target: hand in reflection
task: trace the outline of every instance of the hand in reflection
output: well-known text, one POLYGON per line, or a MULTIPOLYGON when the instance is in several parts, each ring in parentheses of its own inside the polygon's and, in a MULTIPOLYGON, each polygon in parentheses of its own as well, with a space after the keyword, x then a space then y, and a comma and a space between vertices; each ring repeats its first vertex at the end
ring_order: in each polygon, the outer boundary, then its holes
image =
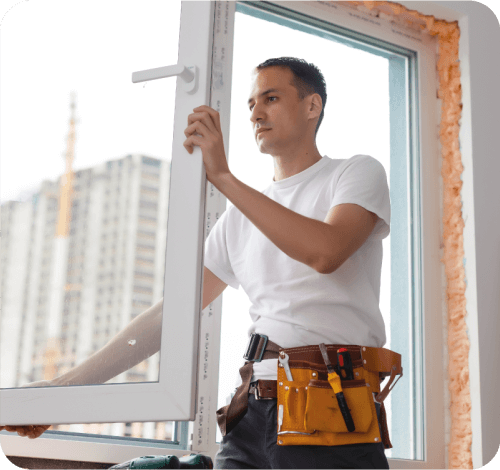
MULTIPOLYGON (((37 438, 45 432, 52 425, 18 425, 12 426, 6 425, 4 426, 0 426, 0 431, 4 429, 10 432, 17 432, 19 436, 23 437, 27 437, 31 439, 37 438)), ((43 380, 40 381, 29 383, 22 386, 23 387, 43 387, 52 385, 50 381, 43 380)))

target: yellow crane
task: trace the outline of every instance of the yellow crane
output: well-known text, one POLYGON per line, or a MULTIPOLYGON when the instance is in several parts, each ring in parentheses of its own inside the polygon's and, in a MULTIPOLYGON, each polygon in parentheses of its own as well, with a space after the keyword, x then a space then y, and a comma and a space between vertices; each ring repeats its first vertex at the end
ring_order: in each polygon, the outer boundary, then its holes
POLYGON ((67 148, 64 157, 66 166, 65 172, 60 179, 58 212, 54 243, 54 259, 50 287, 47 335, 48 339, 42 361, 43 365, 43 380, 49 380, 58 375, 58 368, 64 360, 61 350, 61 333, 65 291, 79 289, 80 285, 67 285, 66 278, 68 256, 74 174, 73 167, 75 148, 75 132, 76 120, 75 116, 76 102, 76 93, 72 91, 70 105, 71 111, 69 132, 67 138, 67 148))
POLYGON ((70 108, 71 106, 70 128, 67 139, 67 150, 65 156, 66 169, 61 181, 59 193, 59 199, 58 220, 56 230, 56 238, 66 238, 69 233, 71 217, 71 208, 73 188, 73 180, 74 176, 73 167, 74 153, 76 133, 75 132, 75 125, 76 93, 72 91, 70 108))

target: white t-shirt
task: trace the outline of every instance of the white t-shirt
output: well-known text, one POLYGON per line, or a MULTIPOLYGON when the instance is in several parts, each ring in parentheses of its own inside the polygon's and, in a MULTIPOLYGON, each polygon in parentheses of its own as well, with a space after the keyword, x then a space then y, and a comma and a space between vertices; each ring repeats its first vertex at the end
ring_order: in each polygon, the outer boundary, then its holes
MULTIPOLYGON (((230 206, 214 224, 205 243, 205 266, 228 285, 236 289, 241 285, 251 302, 250 315, 252 322, 248 335, 254 332, 268 336, 269 340, 285 348, 319 344, 354 344, 382 348, 386 341, 384 321, 379 308, 381 269, 383 252, 382 241, 390 233, 390 197, 385 167, 376 159, 367 155, 356 155, 348 159, 332 159, 326 156, 302 172, 277 182, 273 181, 262 193, 282 205, 306 217, 323 221, 331 207, 345 203, 357 204, 380 216, 373 231, 365 243, 332 274, 321 274, 305 264, 290 258, 272 242, 235 206, 230 206)), ((252 379, 277 380, 277 358, 254 363, 252 379)), ((238 372, 235 387, 242 383, 238 372)), ((283 231, 293 230, 293 227, 283 227, 283 231)))

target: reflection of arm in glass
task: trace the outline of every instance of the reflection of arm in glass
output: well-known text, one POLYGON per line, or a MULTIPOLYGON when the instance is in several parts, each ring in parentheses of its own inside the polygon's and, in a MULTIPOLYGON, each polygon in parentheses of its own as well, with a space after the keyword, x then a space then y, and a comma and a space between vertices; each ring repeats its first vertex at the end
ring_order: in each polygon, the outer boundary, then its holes
MULTIPOLYGON (((163 299, 139 315, 101 349, 77 366, 66 373, 50 381, 35 382, 26 386, 53 386, 76 385, 104 383, 114 377, 131 368, 160 350, 163 299), (132 338, 137 342, 132 347, 128 343, 132 338)), ((228 285, 226 284, 204 266, 203 292, 202 309, 204 309, 218 297, 228 285)), ((51 425, 40 425, 36 426, 28 425, 26 426, 0 426, 0 430, 5 429, 11 432, 17 432, 21 436, 32 438, 40 437, 51 425)))
POLYGON ((103 347, 74 368, 50 381, 52 386, 95 384, 104 383, 123 372, 128 370, 160 350, 160 344, 162 317, 163 297, 154 305, 133 319, 123 330, 118 333, 103 347), (134 346, 129 344, 130 340, 135 340, 134 346))
MULTIPOLYGON (((163 298, 154 305, 140 314, 102 348, 80 364, 59 377, 54 378, 51 382, 52 386, 95 384, 104 383, 123 372, 128 370, 160 350, 163 298), (128 343, 134 339, 133 345, 128 343)), ((203 292, 202 309, 204 309, 221 294, 227 285, 204 266, 203 292)))

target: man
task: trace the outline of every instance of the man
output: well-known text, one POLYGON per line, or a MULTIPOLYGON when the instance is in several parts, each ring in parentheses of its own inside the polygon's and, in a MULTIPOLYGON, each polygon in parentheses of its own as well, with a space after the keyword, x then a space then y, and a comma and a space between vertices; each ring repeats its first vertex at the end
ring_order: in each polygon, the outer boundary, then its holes
MULTIPOLYGON (((293 58, 269 59, 257 67, 248 102, 250 117, 259 151, 273 156, 275 173, 271 185, 262 192, 255 191, 234 177, 229 170, 223 144, 219 114, 209 106, 200 106, 189 116, 184 146, 191 154, 195 145, 201 148, 207 177, 234 205, 224 212, 212 229, 206 241, 202 309, 206 308, 229 285, 236 288, 241 284, 252 302, 250 313, 253 323, 249 333, 267 334, 270 340, 285 348, 323 343, 332 344, 355 344, 382 347, 386 340, 383 319, 378 308, 382 254, 382 239, 389 235, 390 212, 389 192, 384 167, 372 157, 360 155, 347 159, 334 160, 319 153, 315 141, 326 103, 326 88, 322 74, 315 66, 293 58)), ((240 421, 224 437, 215 461, 216 468, 389 468, 382 443, 339 446, 277 446, 276 441, 276 399, 258 401, 250 394, 247 410, 240 421)), ((53 384, 103 383, 157 351, 160 341, 162 305, 161 301, 138 317, 103 348, 67 374, 56 379, 53 384), (126 339, 137 336, 140 331, 150 338, 141 358, 132 358, 126 339), (94 366, 105 362, 108 366, 105 371, 94 366)), ((254 364, 252 382, 277 379, 277 359, 270 359, 254 364)), ((39 426, 33 430, 26 427, 6 428, 36 438, 49 426, 39 426)))
MULTIPOLYGON (((315 66, 293 58, 280 58, 267 61, 257 67, 248 102, 251 123, 260 152, 270 154, 274 161, 274 178, 270 186, 260 193, 233 177, 229 169, 223 145, 219 114, 209 106, 199 106, 188 118, 185 146, 191 154, 194 144, 201 148, 208 179, 234 204, 217 221, 206 240, 205 269, 220 280, 219 291, 229 285, 237 289, 240 284, 251 300, 250 315, 253 321, 249 333, 263 334, 283 348, 320 344, 348 344, 382 347, 386 340, 384 323, 378 306, 382 256, 382 239, 389 235, 390 212, 389 190, 383 165, 371 156, 357 155, 349 159, 334 160, 320 154, 314 141, 324 113, 326 91, 323 76, 315 66)), ((248 407, 237 414, 236 425, 226 431, 226 420, 229 426, 228 406, 217 412, 223 438, 216 460, 216 468, 389 468, 382 442, 341 446, 277 445, 276 399, 257 401, 240 380, 237 394, 248 396, 248 407)), ((277 379, 277 359, 267 359, 253 365, 252 383, 277 379)))

